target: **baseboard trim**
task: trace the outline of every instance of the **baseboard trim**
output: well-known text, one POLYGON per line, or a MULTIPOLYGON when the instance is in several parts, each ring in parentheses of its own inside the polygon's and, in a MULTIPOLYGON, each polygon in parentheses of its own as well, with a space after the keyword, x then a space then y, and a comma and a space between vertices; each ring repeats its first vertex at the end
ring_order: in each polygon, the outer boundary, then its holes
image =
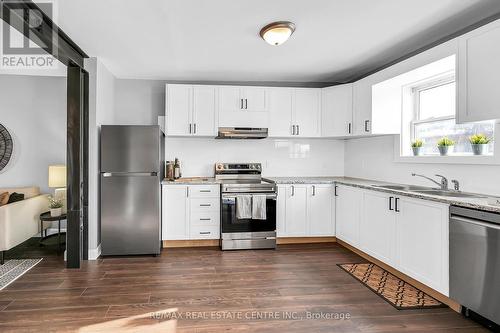
POLYGON ((337 243, 367 260, 377 265, 406 282, 411 284, 416 287, 420 289, 429 295, 449 306, 453 310, 460 313, 461 309, 461 305, 448 297, 433 289, 412 278, 390 266, 371 256, 358 249, 339 239, 337 239, 337 243))
POLYGON ((201 240, 163 240, 162 243, 162 247, 165 248, 175 248, 196 247, 218 246, 219 246, 219 240, 217 239, 206 239, 201 240))
POLYGON ((93 249, 89 249, 88 252, 88 260, 96 260, 100 257, 101 253, 101 244, 99 244, 97 248, 93 249))
POLYGON ((290 244, 303 244, 322 243, 333 243, 337 241, 336 237, 278 237, 277 240, 277 244, 279 245, 290 244))

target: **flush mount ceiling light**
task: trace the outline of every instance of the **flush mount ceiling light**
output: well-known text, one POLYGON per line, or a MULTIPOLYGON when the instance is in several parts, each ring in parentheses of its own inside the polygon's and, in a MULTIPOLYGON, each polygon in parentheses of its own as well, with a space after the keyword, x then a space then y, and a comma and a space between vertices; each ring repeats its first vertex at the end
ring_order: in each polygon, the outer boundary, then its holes
POLYGON ((271 45, 278 45, 282 44, 288 40, 295 30, 295 24, 291 22, 285 21, 277 21, 279 22, 274 22, 267 25, 260 30, 260 35, 265 41, 271 45))

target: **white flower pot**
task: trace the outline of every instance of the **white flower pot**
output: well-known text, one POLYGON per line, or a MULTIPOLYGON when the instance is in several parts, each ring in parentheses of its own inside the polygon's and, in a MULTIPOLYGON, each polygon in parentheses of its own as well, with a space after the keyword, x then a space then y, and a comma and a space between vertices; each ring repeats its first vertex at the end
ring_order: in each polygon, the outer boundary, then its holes
POLYGON ((453 152, 454 148, 454 146, 438 146, 439 152, 441 156, 445 156, 453 152))
POLYGON ((421 147, 412 147, 414 157, 415 156, 420 156, 421 154, 421 147))
POLYGON ((474 155, 486 155, 488 152, 489 145, 487 144, 471 144, 472 150, 474 155))
POLYGON ((50 213, 52 217, 57 217, 62 215, 62 208, 52 208, 54 209, 50 209, 50 213))

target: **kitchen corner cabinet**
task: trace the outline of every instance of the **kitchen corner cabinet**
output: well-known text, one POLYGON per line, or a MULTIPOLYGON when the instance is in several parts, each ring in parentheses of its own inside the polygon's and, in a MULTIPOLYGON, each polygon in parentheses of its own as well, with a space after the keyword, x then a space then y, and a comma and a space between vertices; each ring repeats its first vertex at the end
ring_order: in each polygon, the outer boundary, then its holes
POLYGON ((321 137, 337 137, 350 136, 353 131, 353 84, 344 84, 321 89, 321 137))
POLYGON ((449 273, 448 248, 449 244, 448 233, 449 206, 445 204, 368 190, 339 185, 337 189, 336 206, 337 237, 349 244, 422 283, 447 296, 449 295, 449 273))
POLYGON ((335 236, 334 209, 334 189, 333 185, 324 184, 312 185, 299 184, 295 185, 279 185, 278 190, 277 213, 277 231, 278 237, 302 237, 331 236, 335 236))
POLYGON ((185 240, 208 239, 219 239, 220 235, 220 189, 219 185, 171 185, 162 185, 162 240, 185 240))
MULTIPOLYGON (((360 136, 372 134, 373 117, 372 98, 372 85, 368 77, 358 81, 353 84, 353 127, 352 134, 356 136, 360 136)), ((381 135, 386 133, 377 133, 381 135)))
POLYGON ((166 87, 166 136, 216 136, 216 88, 211 86, 185 85, 169 84, 166 87))
POLYGON ((269 137, 319 137, 321 133, 320 121, 321 119, 321 90, 314 88, 270 88, 269 137))
POLYGON ((497 90, 500 85, 500 77, 498 74, 500 70, 500 19, 494 22, 479 28, 471 32, 459 37, 458 72, 457 78, 458 86, 458 109, 457 122, 462 123, 487 120, 500 119, 500 95, 497 90))

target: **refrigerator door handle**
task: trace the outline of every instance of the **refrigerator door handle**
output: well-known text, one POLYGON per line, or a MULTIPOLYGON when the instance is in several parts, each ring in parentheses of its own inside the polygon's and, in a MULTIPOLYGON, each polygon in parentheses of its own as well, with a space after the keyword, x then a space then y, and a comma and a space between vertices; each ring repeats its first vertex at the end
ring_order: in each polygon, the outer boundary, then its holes
POLYGON ((124 177, 128 176, 139 177, 144 177, 157 176, 157 172, 111 172, 104 172, 106 173, 102 173, 103 177, 118 177, 122 176, 124 177))

